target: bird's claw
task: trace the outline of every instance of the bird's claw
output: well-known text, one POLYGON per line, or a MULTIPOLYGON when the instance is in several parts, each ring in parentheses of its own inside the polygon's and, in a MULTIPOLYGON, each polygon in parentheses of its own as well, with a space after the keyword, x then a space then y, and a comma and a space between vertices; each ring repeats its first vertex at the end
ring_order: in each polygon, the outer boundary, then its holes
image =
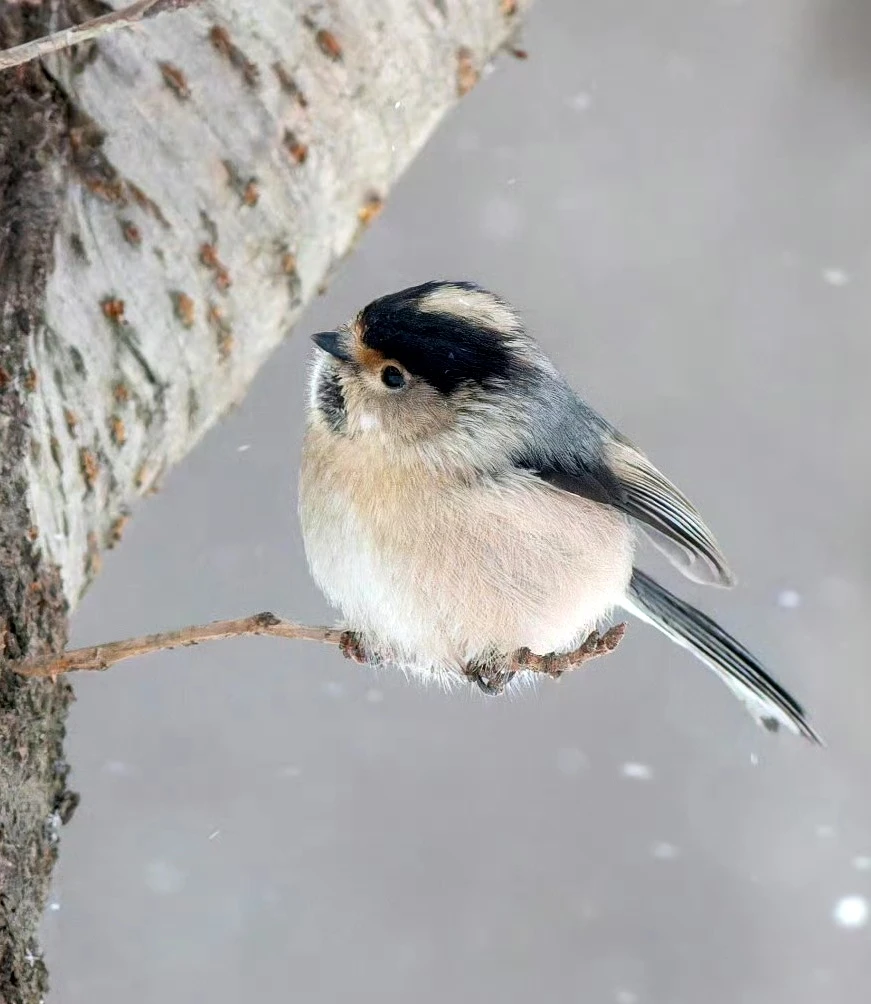
POLYGON ((356 632, 348 630, 342 633, 339 643, 340 650, 344 657, 350 659, 359 664, 366 664, 370 662, 370 657, 365 648, 361 636, 356 632))
POLYGON ((465 676, 478 687, 486 696, 499 696, 505 691, 515 675, 514 671, 503 669, 496 669, 479 666, 472 666, 465 669, 465 676))

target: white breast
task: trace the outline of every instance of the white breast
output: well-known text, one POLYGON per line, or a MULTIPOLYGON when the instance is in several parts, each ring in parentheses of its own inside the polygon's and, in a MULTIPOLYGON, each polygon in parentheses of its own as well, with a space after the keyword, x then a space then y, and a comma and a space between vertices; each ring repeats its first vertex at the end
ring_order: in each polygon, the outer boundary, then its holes
POLYGON ((363 412, 359 418, 359 426, 361 431, 366 432, 377 431, 380 427, 380 421, 377 415, 371 412, 363 412))
POLYGON ((307 433, 300 486, 300 514, 307 556, 314 577, 329 599, 340 608, 349 626, 372 639, 398 661, 420 667, 455 668, 491 652, 509 653, 525 645, 538 653, 569 650, 622 600, 632 569, 633 533, 626 520, 611 510, 548 486, 523 471, 464 487, 419 467, 384 470, 374 450, 314 427, 307 433))

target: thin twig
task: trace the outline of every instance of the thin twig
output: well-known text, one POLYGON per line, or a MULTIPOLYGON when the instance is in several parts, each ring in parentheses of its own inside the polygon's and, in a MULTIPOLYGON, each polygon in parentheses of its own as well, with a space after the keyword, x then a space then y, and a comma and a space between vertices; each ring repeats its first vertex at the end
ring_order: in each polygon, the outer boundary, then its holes
POLYGON ((0 71, 67 49, 77 44, 94 39, 123 27, 128 27, 140 21, 166 12, 178 10, 191 6, 201 0, 137 0, 128 6, 44 37, 38 38, 0 52, 0 71))
MULTIPOLYGON (((265 635, 287 639, 312 641, 338 645, 346 656, 364 662, 357 637, 352 632, 326 627, 300 625, 280 618, 268 611, 242 618, 221 621, 68 651, 62 654, 27 660, 11 667, 20 675, 33 678, 52 678, 72 671, 102 671, 121 661, 161 651, 234 637, 265 635)), ((595 631, 573 652, 564 654, 536 655, 525 648, 512 655, 512 670, 526 670, 557 678, 567 671, 614 650, 622 639, 626 625, 618 624, 600 636, 595 631)))
POLYGON ((159 651, 191 646, 206 642, 251 635, 267 635, 289 639, 315 641, 339 645, 346 633, 338 629, 304 626, 280 618, 268 611, 243 618, 219 621, 70 651, 24 662, 13 667, 18 674, 30 677, 52 677, 72 671, 103 671, 118 662, 159 651))
POLYGON ((573 651, 566 653, 550 653, 546 655, 537 655, 527 648, 521 649, 513 656, 513 667, 543 674, 558 680, 565 672, 575 669, 591 660, 614 651, 624 636, 627 626, 625 622, 613 626, 600 636, 595 630, 573 651))

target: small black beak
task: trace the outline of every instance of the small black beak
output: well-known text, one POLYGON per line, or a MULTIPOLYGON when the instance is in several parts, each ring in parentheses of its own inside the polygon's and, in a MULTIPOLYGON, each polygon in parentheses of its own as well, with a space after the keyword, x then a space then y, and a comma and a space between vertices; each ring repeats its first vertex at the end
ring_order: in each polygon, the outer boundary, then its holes
POLYGON ((328 331, 313 334, 311 338, 318 347, 338 359, 347 362, 352 362, 353 358, 346 347, 344 341, 342 334, 336 331, 328 331))

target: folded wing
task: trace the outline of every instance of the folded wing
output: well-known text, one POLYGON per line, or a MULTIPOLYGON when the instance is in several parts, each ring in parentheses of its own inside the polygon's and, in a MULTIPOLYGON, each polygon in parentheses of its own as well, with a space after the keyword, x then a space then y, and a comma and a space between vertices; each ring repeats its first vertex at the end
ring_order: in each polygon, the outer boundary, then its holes
POLYGON ((636 448, 582 403, 577 402, 571 420, 549 429, 522 455, 515 458, 515 465, 533 471, 543 480, 561 489, 616 508, 637 521, 652 541, 686 577, 703 584, 731 586, 735 581, 724 556, 712 533, 690 501, 636 448))

